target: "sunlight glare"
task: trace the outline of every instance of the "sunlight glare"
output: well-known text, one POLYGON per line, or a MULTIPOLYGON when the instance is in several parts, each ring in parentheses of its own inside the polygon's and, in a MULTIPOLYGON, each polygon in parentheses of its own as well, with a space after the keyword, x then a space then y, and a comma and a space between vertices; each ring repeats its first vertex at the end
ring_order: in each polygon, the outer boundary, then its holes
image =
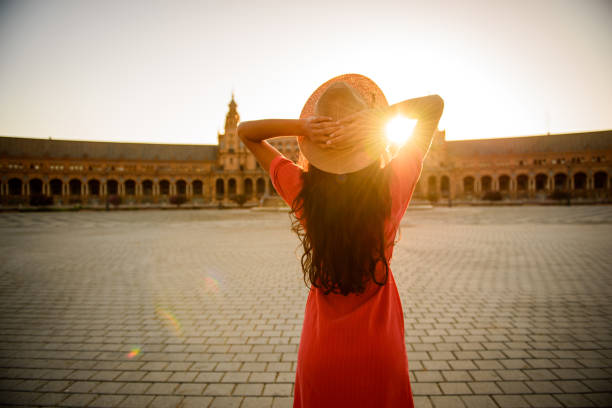
POLYGON ((402 146, 410 137, 412 133, 417 121, 399 115, 387 122, 386 131, 387 138, 390 143, 398 146, 402 146))

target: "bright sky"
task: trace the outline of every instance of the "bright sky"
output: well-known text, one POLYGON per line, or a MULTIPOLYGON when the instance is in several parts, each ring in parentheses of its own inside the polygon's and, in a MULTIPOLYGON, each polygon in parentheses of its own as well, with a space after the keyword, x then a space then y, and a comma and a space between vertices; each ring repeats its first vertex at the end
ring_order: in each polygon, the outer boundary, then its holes
POLYGON ((445 110, 440 127, 450 140, 612 129, 612 1, 409 1, 405 0, 287 1, 61 1, 0 1, 0 135, 63 139, 212 144, 223 124, 233 90, 242 120, 297 117, 310 93, 329 78, 349 71, 369 76, 380 86, 390 103, 435 92, 445 98, 445 110))

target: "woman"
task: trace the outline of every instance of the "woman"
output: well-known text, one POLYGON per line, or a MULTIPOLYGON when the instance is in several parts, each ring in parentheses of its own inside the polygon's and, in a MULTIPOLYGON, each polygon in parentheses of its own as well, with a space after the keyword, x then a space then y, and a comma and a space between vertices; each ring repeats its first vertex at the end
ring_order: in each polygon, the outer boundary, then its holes
POLYGON ((273 119, 242 122, 237 129, 239 137, 269 173, 276 190, 292 208, 293 229, 301 240, 304 251, 301 261, 305 283, 310 286, 298 354, 294 399, 294 407, 413 407, 404 337, 403 310, 393 275, 389 267, 395 236, 401 219, 407 207, 443 110, 443 101, 437 94, 413 99, 389 106, 383 94, 374 82, 361 75, 349 74, 331 79, 319 87, 308 100, 298 120, 273 119), (385 121, 398 114, 418 120, 410 140, 402 145, 390 161, 384 130, 385 121), (296 165, 267 143, 265 139, 288 135, 298 135, 301 155, 300 166, 296 165))

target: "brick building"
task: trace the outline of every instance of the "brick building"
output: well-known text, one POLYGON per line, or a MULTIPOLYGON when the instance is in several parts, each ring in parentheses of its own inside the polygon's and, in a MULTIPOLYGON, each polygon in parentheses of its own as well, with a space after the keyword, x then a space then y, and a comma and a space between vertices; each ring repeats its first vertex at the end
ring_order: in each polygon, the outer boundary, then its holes
MULTIPOLYGON (((236 102, 232 96, 223 134, 218 133, 218 145, 184 145, 77 141, 0 137, 0 201, 3 206, 14 206, 41 195, 52 197, 55 204, 103 204, 109 196, 119 196, 125 204, 152 204, 167 203, 172 196, 183 196, 194 205, 215 205, 221 202, 227 204, 242 194, 251 204, 275 194, 267 175, 237 137, 236 130, 239 119, 236 102)), ((612 131, 606 131, 478 140, 445 141, 445 133, 437 132, 414 195, 415 199, 426 199, 434 201, 474 202, 493 195, 505 200, 529 202, 545 200, 556 192, 569 193, 573 199, 586 202, 609 201, 612 196, 612 131)), ((290 158, 297 161, 298 149, 296 138, 274 138, 271 143, 290 158)))

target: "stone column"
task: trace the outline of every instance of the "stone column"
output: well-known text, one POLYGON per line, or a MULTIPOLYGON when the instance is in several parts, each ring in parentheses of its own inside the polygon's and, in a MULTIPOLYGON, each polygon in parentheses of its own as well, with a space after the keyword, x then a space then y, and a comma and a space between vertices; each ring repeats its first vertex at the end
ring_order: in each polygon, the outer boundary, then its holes
POLYGON ((188 181, 186 185, 186 195, 189 200, 192 196, 192 181, 188 181))
POLYGON ((26 179, 26 181, 22 181, 22 195, 27 196, 29 195, 29 183, 26 179))
POLYGON ((82 196, 87 197, 89 192, 88 191, 88 186, 86 182, 83 182, 81 188, 82 191, 81 192, 82 196))

